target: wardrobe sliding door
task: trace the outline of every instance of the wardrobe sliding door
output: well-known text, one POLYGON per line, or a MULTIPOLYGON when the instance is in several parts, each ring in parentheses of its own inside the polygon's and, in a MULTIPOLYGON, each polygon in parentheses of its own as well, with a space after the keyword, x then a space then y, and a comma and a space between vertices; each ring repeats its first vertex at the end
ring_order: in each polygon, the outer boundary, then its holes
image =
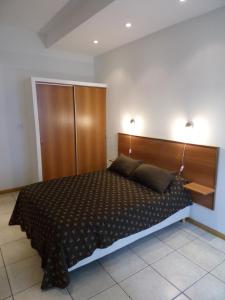
POLYGON ((76 175, 76 157, 75 136, 74 91, 73 86, 61 86, 52 84, 38 84, 36 85, 37 93, 37 98, 39 122, 41 147, 43 180, 48 180, 65 176, 76 175))
POLYGON ((81 86, 75 86, 74 89, 76 112, 76 136, 77 158, 77 173, 79 174, 101 170, 106 167, 106 139, 105 135, 106 125, 106 89, 104 88, 81 86))

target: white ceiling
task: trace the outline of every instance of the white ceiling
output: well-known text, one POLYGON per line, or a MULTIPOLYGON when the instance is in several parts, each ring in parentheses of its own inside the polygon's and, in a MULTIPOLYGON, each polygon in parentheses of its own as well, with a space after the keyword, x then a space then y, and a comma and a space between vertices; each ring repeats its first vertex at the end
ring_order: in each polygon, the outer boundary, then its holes
POLYGON ((39 31, 39 35, 46 46, 46 47, 50 47, 60 39, 84 23, 88 20, 93 16, 113 2, 115 0, 70 0, 67 5, 66 5, 39 31))
POLYGON ((55 44, 50 48, 72 52, 80 52, 92 55, 98 55, 155 32, 170 26, 189 19, 209 12, 220 7, 225 6, 225 0, 188 0, 182 4, 177 0, 0 0, 0 26, 11 26, 32 31, 36 33, 42 33, 52 42, 48 45, 55 44), (133 26, 130 30, 126 29, 124 25, 127 21, 132 22, 133 26), (95 45, 92 43, 95 39, 99 40, 99 44, 95 45))
POLYGON ((68 51, 78 51, 93 55, 98 55, 118 47, 132 41, 172 25, 208 12, 217 8, 225 5, 225 0, 188 0, 184 3, 181 3, 177 0, 116 0, 78 27, 55 44, 54 48, 61 49, 68 51), (128 21, 132 22, 133 26, 131 29, 127 30, 123 25, 128 21), (99 40, 99 44, 95 45, 91 42, 96 39, 99 40))
POLYGON ((12 26, 23 29, 32 31, 37 32, 66 4, 70 0, 0 0, 0 26, 12 26))

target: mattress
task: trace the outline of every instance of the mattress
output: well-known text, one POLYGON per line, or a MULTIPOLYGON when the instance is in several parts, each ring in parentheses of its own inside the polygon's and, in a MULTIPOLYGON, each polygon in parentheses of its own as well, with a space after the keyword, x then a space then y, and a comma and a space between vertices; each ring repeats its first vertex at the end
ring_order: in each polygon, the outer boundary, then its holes
POLYGON ((160 194, 138 183, 111 171, 107 170, 75 176, 66 177, 45 182, 36 183, 25 188, 20 192, 9 225, 20 225, 22 230, 26 232, 27 236, 31 241, 32 247, 38 251, 42 259, 42 266, 44 270, 44 275, 41 287, 45 289, 52 287, 65 288, 69 283, 69 274, 68 269, 83 259, 91 255, 98 248, 102 249, 112 245, 115 241, 148 228, 164 220, 178 211, 191 204, 190 194, 183 189, 184 179, 177 177, 164 194, 160 194))

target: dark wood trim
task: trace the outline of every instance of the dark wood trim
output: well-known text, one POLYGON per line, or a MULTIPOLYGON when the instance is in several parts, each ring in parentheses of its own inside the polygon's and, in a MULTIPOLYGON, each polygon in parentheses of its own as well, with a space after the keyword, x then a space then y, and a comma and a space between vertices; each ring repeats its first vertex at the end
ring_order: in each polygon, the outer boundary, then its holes
POLYGON ((187 221, 188 222, 204 230, 216 236, 217 237, 221 238, 221 239, 225 240, 225 234, 220 233, 220 232, 209 227, 199 222, 192 219, 192 218, 188 218, 186 219, 187 221))
POLYGON ((0 195, 10 193, 16 192, 21 190, 22 189, 26 187, 27 186, 19 186, 21 187, 9 188, 11 189, 0 190, 0 195))

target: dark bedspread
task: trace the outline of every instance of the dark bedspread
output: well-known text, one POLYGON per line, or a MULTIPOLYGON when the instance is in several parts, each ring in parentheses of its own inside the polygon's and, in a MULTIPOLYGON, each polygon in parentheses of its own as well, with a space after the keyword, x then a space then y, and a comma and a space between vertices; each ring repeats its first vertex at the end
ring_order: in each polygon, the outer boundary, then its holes
POLYGON ((68 269, 84 258, 90 256, 96 248, 104 248, 110 245, 115 241, 148 228, 160 222, 184 207, 191 204, 189 193, 182 188, 183 181, 177 179, 172 183, 167 192, 161 195, 137 183, 110 171, 102 171, 83 175, 63 178, 35 184, 29 186, 20 191, 9 225, 20 225, 30 239, 33 248, 37 249, 42 259, 42 266, 44 270, 44 277, 42 283, 43 289, 55 286, 63 288, 69 284, 69 276, 68 269))

